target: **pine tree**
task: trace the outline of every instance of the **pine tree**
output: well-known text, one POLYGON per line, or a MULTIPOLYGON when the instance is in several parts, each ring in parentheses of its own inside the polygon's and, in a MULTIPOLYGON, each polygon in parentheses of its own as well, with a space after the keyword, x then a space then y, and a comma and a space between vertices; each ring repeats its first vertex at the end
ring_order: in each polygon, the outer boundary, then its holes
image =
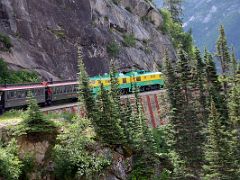
POLYGON ((234 78, 235 77, 237 73, 237 71, 238 65, 235 53, 234 48, 232 48, 231 61, 230 65, 232 66, 230 68, 231 74, 234 78))
POLYGON ((180 140, 181 136, 180 137, 181 134, 179 130, 181 130, 182 126, 181 125, 182 119, 181 112, 181 108, 182 97, 179 92, 180 92, 180 87, 176 73, 176 71, 173 67, 170 61, 166 49, 165 51, 164 62, 165 86, 167 90, 170 103, 170 108, 171 112, 170 114, 168 127, 168 132, 166 137, 168 146, 169 146, 169 152, 170 150, 169 156, 172 161, 174 165, 173 178, 178 179, 184 178, 184 174, 186 169, 185 163, 182 157, 179 156, 178 151, 178 144, 180 140), (177 156, 179 158, 174 158, 177 156), (181 171, 178 170, 181 169, 181 171))
POLYGON ((196 71, 195 73, 195 77, 193 77, 193 80, 196 80, 196 86, 199 92, 197 99, 198 100, 200 105, 199 110, 201 114, 203 121, 206 119, 207 115, 207 111, 206 94, 206 88, 205 86, 206 82, 206 78, 205 71, 206 67, 205 64, 202 59, 200 50, 196 47, 195 48, 194 55, 195 63, 195 67, 194 67, 196 71))
POLYGON ((126 143, 129 145, 133 144, 132 139, 131 133, 133 132, 131 127, 133 126, 129 126, 131 118, 133 112, 132 109, 131 104, 129 99, 128 98, 126 104, 121 106, 121 126, 123 129, 124 135, 126 139, 126 143))
POLYGON ((198 172, 201 165, 202 157, 202 149, 201 149, 203 138, 202 138, 200 122, 198 120, 195 110, 192 106, 192 99, 191 90, 192 86, 191 77, 191 68, 189 65, 188 59, 186 55, 182 49, 180 49, 178 54, 179 60, 177 64, 177 71, 174 70, 169 61, 168 56, 165 57, 165 63, 166 87, 167 87, 170 100, 170 104, 172 111, 170 118, 170 135, 168 139, 171 150, 170 156, 175 159, 172 160, 179 162, 172 162, 177 165, 176 169, 182 169, 182 174, 177 170, 175 171, 174 178, 180 179, 189 178, 189 176, 199 176, 198 172), (172 154, 176 154, 173 157, 172 154))
POLYGON ((53 122, 50 121, 45 118, 42 112, 41 112, 36 100, 31 93, 29 93, 27 103, 28 101, 28 108, 25 116, 21 125, 23 125, 23 131, 25 131, 26 134, 30 133, 47 132, 53 132, 51 131, 55 130, 55 126, 53 122))
POLYGON ((221 116, 218 112, 214 102, 212 99, 211 104, 211 110, 209 118, 208 128, 207 131, 208 136, 207 137, 207 141, 205 147, 205 157, 206 163, 204 166, 204 179, 208 180, 213 179, 235 179, 237 176, 237 171, 235 161, 232 156, 233 149, 235 149, 232 145, 232 140, 233 140, 227 132, 225 127, 221 125, 221 116))
POLYGON ((83 61, 82 50, 79 46, 78 49, 78 57, 79 75, 79 100, 80 106, 84 106, 87 112, 87 117, 92 120, 93 124, 95 127, 96 129, 98 118, 99 120, 98 112, 97 110, 94 96, 90 87, 90 82, 89 77, 85 69, 85 67, 83 61))
POLYGON ((139 101, 139 96, 138 94, 139 90, 136 86, 136 84, 134 84, 135 101, 135 108, 136 108, 131 117, 130 120, 132 127, 133 134, 132 138, 133 137, 137 138, 133 142, 135 149, 133 168, 134 169, 132 173, 131 172, 132 178, 133 179, 151 179, 153 175, 155 166, 158 162, 155 155, 156 151, 156 143, 154 139, 152 131, 149 128, 146 123, 146 119, 143 113, 143 111, 139 101))
POLYGON ((208 100, 208 105, 210 108, 211 99, 213 100, 217 109, 221 116, 223 121, 222 123, 226 125, 228 117, 228 112, 225 99, 221 92, 222 92, 221 88, 221 84, 218 79, 218 76, 216 70, 215 63, 213 62, 213 58, 211 54, 205 50, 205 54, 204 57, 206 65, 206 74, 207 82, 208 100))
POLYGON ((182 4, 183 0, 164 0, 164 6, 170 11, 172 18, 174 21, 175 22, 182 24, 182 16, 181 18, 183 10, 182 9, 182 4))
POLYGON ((114 114, 113 101, 106 90, 104 88, 103 84, 101 84, 100 101, 101 106, 100 109, 102 109, 99 122, 98 123, 98 132, 102 140, 107 143, 113 145, 119 145, 123 143, 123 131, 118 118, 117 118, 112 114, 114 114))
POLYGON ((226 37, 225 32, 223 25, 221 25, 219 29, 219 33, 220 33, 217 43, 217 50, 216 54, 221 64, 223 80, 223 86, 225 95, 227 95, 227 79, 226 79, 229 75, 229 71, 230 69, 229 64, 231 60, 229 52, 229 50, 226 37))

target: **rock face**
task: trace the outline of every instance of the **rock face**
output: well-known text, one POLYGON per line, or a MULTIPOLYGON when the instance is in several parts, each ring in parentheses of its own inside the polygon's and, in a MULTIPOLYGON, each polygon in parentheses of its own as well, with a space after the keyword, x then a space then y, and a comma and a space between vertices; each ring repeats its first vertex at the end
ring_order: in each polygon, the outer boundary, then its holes
POLYGON ((36 1, 28 0, 0 0, 0 32, 10 37, 13 45, 10 52, 0 52, 0 56, 7 62, 12 69, 27 69, 36 71, 45 79, 75 79, 77 71, 77 43, 83 48, 84 62, 88 72, 91 76, 108 72, 109 68, 109 62, 111 58, 107 50, 107 46, 114 44, 118 45, 118 52, 114 58, 117 63, 120 70, 125 70, 131 67, 148 70, 156 70, 159 64, 161 64, 164 49, 168 49, 171 57, 175 58, 175 53, 169 38, 161 33, 160 28, 162 24, 162 18, 158 11, 149 3, 143 0, 126 0, 119 1, 105 0, 40 0, 36 1), (131 47, 124 46, 123 36, 132 34, 135 38, 135 45, 131 47))

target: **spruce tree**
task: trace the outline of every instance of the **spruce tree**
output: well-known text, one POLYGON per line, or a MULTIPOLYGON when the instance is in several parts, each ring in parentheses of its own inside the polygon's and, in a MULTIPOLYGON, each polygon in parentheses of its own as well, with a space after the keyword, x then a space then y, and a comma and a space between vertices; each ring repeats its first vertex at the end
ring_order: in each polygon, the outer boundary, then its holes
POLYGON ((195 77, 193 77, 193 80, 196 80, 196 85, 195 85, 199 93, 199 95, 194 95, 197 96, 198 96, 197 99, 200 105, 198 109, 200 109, 197 111, 200 111, 203 122, 206 120, 207 116, 207 109, 206 94, 206 89, 205 85, 206 83, 205 66, 206 68, 205 64, 202 59, 200 50, 196 47, 195 46, 194 57, 195 63, 194 67, 196 71, 195 73, 195 77))
POLYGON ((232 48, 231 60, 230 67, 230 73, 233 79, 236 78, 238 68, 238 64, 235 53, 234 48, 232 48))
MULTIPOLYGON (((95 121, 97 117, 97 112, 94 95, 93 94, 90 85, 90 80, 85 68, 83 61, 82 49, 79 46, 78 49, 78 57, 79 75, 79 101, 85 108, 87 112, 87 117, 93 121, 95 121)), ((95 125, 96 125, 96 123, 92 123, 95 125)))
POLYGON ((223 85, 225 96, 227 96, 227 77, 229 76, 229 72, 230 68, 229 65, 231 60, 229 52, 229 50, 226 37, 225 32, 223 25, 221 25, 219 29, 219 33, 220 33, 217 43, 217 50, 216 54, 221 64, 222 73, 223 79, 223 85))
POLYGON ((132 114, 133 113, 130 101, 128 98, 125 105, 124 103, 121 107, 121 126, 123 130, 125 138, 126 138, 126 143, 130 146, 132 143, 133 145, 132 139, 131 132, 132 134, 132 129, 131 127, 133 126, 129 126, 132 114))
POLYGON ((204 179, 208 180, 215 179, 236 179, 237 177, 237 170, 235 161, 233 158, 233 154, 237 153, 236 152, 232 145, 233 145, 233 139, 226 130, 226 129, 221 123, 221 117, 220 113, 218 113, 217 109, 213 100, 211 102, 211 107, 208 126, 207 131, 207 141, 205 147, 205 158, 206 162, 203 168, 204 168, 204 179))
MULTIPOLYGON (((179 88, 180 86, 180 91, 178 92, 181 96, 178 100, 180 104, 176 108, 181 118, 178 123, 179 129, 174 130, 179 133, 178 138, 177 136, 178 141, 176 143, 177 148, 176 150, 180 157, 180 158, 184 160, 186 164, 187 172, 192 175, 198 177, 199 175, 199 170, 201 167, 201 163, 203 159, 202 145, 203 141, 202 128, 201 122, 197 115, 195 104, 193 96, 194 96, 195 90, 193 89, 194 85, 192 79, 191 69, 190 62, 187 55, 181 47, 178 52, 178 57, 179 59, 177 63, 178 83, 179 88)), ((177 124, 174 124, 176 128, 177 124)))
POLYGON ((179 60, 177 64, 177 75, 173 67, 172 67, 166 52, 165 55, 165 64, 166 86, 169 95, 171 112, 169 126, 169 136, 167 137, 169 146, 171 150, 170 155, 174 164, 176 164, 178 169, 182 169, 185 173, 181 173, 176 168, 174 171, 173 178, 180 179, 188 178, 189 175, 198 176, 198 172, 202 157, 201 144, 202 137, 200 131, 201 130, 197 120, 196 114, 194 110, 190 105, 191 101, 191 74, 191 69, 188 64, 188 60, 184 52, 180 49, 178 56, 179 60))
POLYGON ((221 84, 218 79, 218 76, 216 70, 215 63, 213 62, 213 58, 211 54, 206 50, 205 49, 205 53, 204 57, 206 65, 206 71, 207 85, 208 97, 207 99, 208 103, 208 107, 210 107, 211 99, 213 100, 218 111, 221 115, 223 122, 221 122, 225 125, 226 125, 228 117, 228 112, 226 102, 224 96, 222 95, 221 84))
POLYGON ((36 100, 31 93, 29 93, 27 101, 28 103, 28 108, 25 116, 22 123, 20 124, 20 128, 22 124, 22 130, 26 132, 20 132, 23 133, 30 133, 49 132, 53 132, 51 131, 55 130, 55 126, 53 122, 50 121, 45 118, 42 112, 41 112, 36 100))
POLYGON ((98 123, 98 132, 102 140, 106 143, 113 145, 119 145, 123 143, 123 137, 124 137, 122 128, 120 125, 119 119, 114 116, 114 110, 116 110, 112 107, 114 106, 113 102, 106 89, 105 91, 104 87, 102 83, 100 89, 101 89, 100 94, 100 101, 101 106, 100 109, 102 110, 100 114, 100 119, 98 123))

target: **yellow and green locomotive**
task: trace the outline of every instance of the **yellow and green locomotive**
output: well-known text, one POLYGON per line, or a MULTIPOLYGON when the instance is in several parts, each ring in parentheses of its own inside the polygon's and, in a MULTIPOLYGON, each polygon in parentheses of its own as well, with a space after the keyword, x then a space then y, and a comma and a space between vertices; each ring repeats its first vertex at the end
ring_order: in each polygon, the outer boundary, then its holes
MULTIPOLYGON (((133 84, 139 88, 141 92, 160 89, 164 87, 164 83, 163 74, 160 72, 149 72, 142 70, 138 70, 140 71, 133 71, 125 73, 120 73, 116 74, 117 80, 118 78, 119 88, 122 94, 127 94, 132 92, 132 88, 133 84)), ((93 92, 96 93, 98 92, 101 84, 102 83, 105 89, 109 89, 110 87, 110 74, 106 74, 102 76, 97 76, 90 78, 91 87, 93 88, 93 92)))

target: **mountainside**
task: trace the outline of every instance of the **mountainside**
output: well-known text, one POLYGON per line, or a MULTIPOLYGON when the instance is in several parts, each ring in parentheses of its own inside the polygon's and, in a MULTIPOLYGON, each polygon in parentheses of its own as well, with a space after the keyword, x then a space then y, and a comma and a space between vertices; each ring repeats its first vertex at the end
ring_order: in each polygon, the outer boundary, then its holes
MULTIPOLYGON (((133 66, 140 69, 151 70, 156 70, 162 59, 164 49, 169 49, 171 56, 175 57, 174 49, 168 37, 162 34, 159 27, 162 25, 162 18, 157 9, 149 3, 143 0, 124 0, 120 1, 106 0, 83 0, 79 1, 67 0, 37 0, 39 1, 25 0, 12 1, 6 0, 0 0, 0 31, 2 35, 10 37, 13 46, 9 52, 1 50, 0 55, 9 65, 13 69, 29 69, 37 72, 45 79, 72 79, 76 78, 77 68, 77 43, 83 48, 84 60, 87 70, 90 75, 102 74, 108 71, 108 66, 111 56, 117 61, 121 70, 126 70, 133 66)), ((0 41, 0 47, 4 43, 0 41)))
MULTIPOLYGON (((236 48, 236 52, 239 58, 240 56, 240 35, 239 31, 240 25, 240 1, 238 0, 185 0, 184 7, 184 27, 186 31, 192 28, 193 36, 196 43, 202 50, 205 47, 209 48, 210 51, 215 52, 215 44, 217 40, 218 34, 218 28, 222 23, 225 27, 226 33, 230 47, 232 44, 236 48)), ((155 0, 158 7, 162 5, 162 0, 155 0)))

